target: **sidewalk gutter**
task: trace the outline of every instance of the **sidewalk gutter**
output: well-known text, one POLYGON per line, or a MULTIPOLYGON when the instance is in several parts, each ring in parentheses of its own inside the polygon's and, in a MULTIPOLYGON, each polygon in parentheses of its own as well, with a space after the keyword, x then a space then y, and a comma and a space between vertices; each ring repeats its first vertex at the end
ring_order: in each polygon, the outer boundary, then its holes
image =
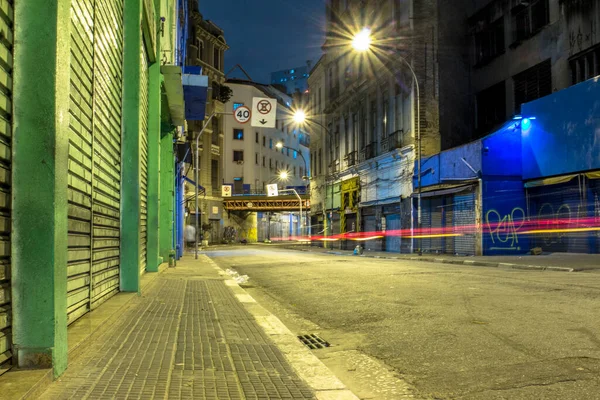
MULTIPOLYGON (((300 343, 298 339, 278 318, 256 302, 254 298, 233 279, 229 279, 224 282, 233 292, 238 299, 280 350, 300 378, 305 381, 314 392, 318 400, 360 400, 357 396, 352 393, 310 350, 300 343)), ((213 266, 221 276, 227 277, 226 272, 207 256, 203 255, 209 264, 213 266)))
MULTIPOLYGON (((68 359, 71 360, 77 357, 85 348, 84 344, 88 342, 102 332, 102 328, 107 327, 106 322, 129 305, 132 300, 137 297, 137 293, 119 293, 98 308, 81 317, 80 321, 89 320, 86 325, 91 325, 97 328, 90 331, 88 326, 80 331, 77 330, 82 324, 76 323, 68 328, 68 359)), ((38 398, 53 382, 53 369, 18 369, 14 367, 0 377, 0 392, 3 400, 21 400, 38 398)), ((141 285, 142 292, 156 281, 157 277, 168 268, 168 263, 160 264, 158 273, 145 273, 141 278, 141 285)))
MULTIPOLYGON (((584 268, 570 267, 547 266, 541 265, 532 265, 500 262, 496 261, 472 260, 468 260, 426 256, 400 256, 376 254, 363 254, 358 257, 396 260, 411 261, 417 261, 435 263, 474 266, 525 270, 565 272, 575 272, 584 271, 584 268)), ((320 250, 302 248, 302 249, 293 246, 289 246, 285 248, 291 250, 304 251, 344 256, 353 256, 352 251, 320 250)))

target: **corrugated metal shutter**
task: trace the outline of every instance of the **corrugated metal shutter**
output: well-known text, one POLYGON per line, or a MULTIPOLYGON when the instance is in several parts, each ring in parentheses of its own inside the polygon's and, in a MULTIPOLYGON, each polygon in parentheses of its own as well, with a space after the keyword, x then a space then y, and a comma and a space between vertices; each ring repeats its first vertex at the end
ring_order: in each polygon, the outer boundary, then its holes
POLYGON ((140 253, 140 273, 145 272, 147 261, 147 194, 148 172, 148 59, 144 43, 142 42, 140 57, 141 64, 140 87, 140 145, 141 149, 140 153, 141 163, 140 194, 141 207, 140 210, 140 230, 141 234, 140 253))
POLYGON ((453 213, 454 221, 453 225, 456 233, 462 233, 462 235, 455 237, 454 243, 455 247, 455 253, 461 255, 475 255, 475 225, 476 221, 475 204, 475 194, 472 188, 470 192, 465 192, 454 195, 454 200, 453 213), (464 232, 460 229, 462 227, 467 227, 464 232))
MULTIPOLYGON (((452 229, 454 221, 454 213, 453 206, 454 200, 453 196, 445 196, 444 201, 444 227, 446 228, 443 233, 449 234, 454 233, 452 229)), ((444 245, 445 253, 450 254, 455 254, 455 238, 452 236, 444 236, 444 245)))
MULTIPOLYGON (((600 225, 600 179, 595 179, 590 181, 591 190, 592 196, 588 203, 592 205, 594 221, 594 226, 599 227, 600 225)), ((600 253, 600 231, 596 231, 594 235, 595 235, 595 253, 600 253)))
MULTIPOLYGON (((586 217, 587 209, 583 202, 583 191, 578 177, 567 183, 528 188, 527 193, 529 201, 529 213, 532 220, 541 222, 540 229, 557 230, 569 227, 569 223, 577 219, 586 217)), ((541 247, 543 251, 556 252, 586 253, 590 251, 589 243, 589 233, 555 232, 534 235, 533 240, 536 247, 541 247)))
MULTIPOLYGON (((426 236, 419 239, 420 244, 418 247, 424 252, 429 252, 431 248, 431 222, 432 220, 431 199, 427 198, 422 198, 421 203, 421 231, 417 232, 417 236, 426 236)), ((418 224, 418 218, 417 221, 418 224)))
MULTIPOLYGON (((397 230, 401 230, 401 218, 399 214, 389 214, 385 216, 386 220, 386 232, 397 230)), ((401 236, 391 235, 393 236, 386 236, 386 251, 395 252, 401 252, 401 236)))
POLYGON ((122 0, 95 1, 94 52, 94 149, 93 202, 92 213, 93 217, 92 298, 92 309, 119 291, 120 253, 120 208, 121 186, 121 132, 122 110, 123 5, 122 0))
POLYGON ((69 163, 68 190, 69 199, 68 218, 69 234, 68 285, 68 323, 72 322, 117 292, 119 287, 120 207, 122 53, 123 49, 122 0, 104 0, 93 3, 83 0, 73 0, 71 16, 71 65, 69 163))
POLYGON ((13 21, 14 15, 11 2, 4 1, 0 2, 0 31, 4 34, 0 35, 0 374, 8 368, 12 359, 11 346, 11 327, 12 319, 11 312, 10 259, 11 247, 10 243, 11 221, 11 159, 12 127, 11 123, 12 113, 12 79, 13 61, 12 57, 13 47, 13 21))
POLYGON ((68 295, 68 321, 70 324, 90 309, 92 221, 92 169, 93 147, 93 78, 94 74, 93 57, 94 7, 90 2, 82 0, 73 0, 72 4, 71 21, 71 53, 70 124, 68 174, 68 232, 68 281, 67 285, 68 295))
POLYGON ((435 197, 431 199, 431 229, 432 227, 431 236, 432 234, 430 252, 438 253, 442 253, 445 251, 442 247, 442 238, 440 235, 442 226, 443 210, 443 197, 435 197))

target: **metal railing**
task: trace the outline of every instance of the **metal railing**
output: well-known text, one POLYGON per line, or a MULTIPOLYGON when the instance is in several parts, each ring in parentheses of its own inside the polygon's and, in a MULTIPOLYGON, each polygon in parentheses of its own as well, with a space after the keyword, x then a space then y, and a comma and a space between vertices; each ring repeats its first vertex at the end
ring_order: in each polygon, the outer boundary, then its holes
POLYGON ((399 149, 407 145, 408 143, 406 136, 407 136, 404 130, 398 130, 393 132, 388 136, 387 145, 387 152, 395 149, 399 149))
POLYGON ((368 160, 372 158, 376 157, 377 153, 376 151, 377 149, 377 144, 376 142, 372 142, 368 144, 361 150, 360 157, 361 162, 364 161, 368 160))
POLYGON ((353 166, 357 164, 357 152, 355 151, 351 151, 353 152, 348 153, 345 158, 346 162, 346 166, 349 167, 353 166))

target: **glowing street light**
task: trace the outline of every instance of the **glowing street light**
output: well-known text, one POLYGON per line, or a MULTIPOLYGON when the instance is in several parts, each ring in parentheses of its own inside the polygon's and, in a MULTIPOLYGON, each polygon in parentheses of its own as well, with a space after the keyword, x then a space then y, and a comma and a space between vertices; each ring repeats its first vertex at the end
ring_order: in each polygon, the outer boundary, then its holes
POLYGON ((364 28, 354 36, 352 43, 352 47, 359 52, 363 52, 369 50, 372 42, 371 35, 371 30, 368 28, 364 28))
POLYGON ((288 175, 289 176, 287 171, 281 171, 279 174, 279 178, 284 181, 286 181, 288 179, 288 175))
POLYGON ((305 122, 306 118, 306 113, 302 110, 297 110, 294 115, 293 117, 295 122, 299 124, 301 124, 305 122))
POLYGON ((283 148, 283 143, 281 142, 277 142, 276 144, 276 148, 280 149, 283 148))

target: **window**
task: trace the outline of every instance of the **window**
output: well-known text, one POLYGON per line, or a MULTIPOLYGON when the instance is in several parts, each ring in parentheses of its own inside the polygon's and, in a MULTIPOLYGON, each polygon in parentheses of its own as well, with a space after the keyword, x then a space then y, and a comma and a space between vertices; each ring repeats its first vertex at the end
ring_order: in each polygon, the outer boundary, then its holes
POLYGON ((317 163, 319 174, 323 173, 322 172, 322 149, 319 149, 318 151, 318 155, 317 159, 318 165, 317 163))
POLYGON ((501 18, 492 23, 488 24, 481 30, 475 33, 474 37, 475 51, 475 65, 484 64, 498 56, 504 53, 505 49, 504 32, 504 18, 501 18))
POLYGON ((265 167, 266 165, 266 158, 264 155, 262 158, 262 166, 265 167))
POLYGON ((198 58, 201 60, 205 59, 204 58, 204 46, 202 41, 198 39, 197 38, 198 54, 198 58))
POLYGON ((243 162, 244 160, 244 152, 241 150, 234 150, 233 153, 233 161, 236 162, 243 162))
POLYGON ((219 160, 213 160, 215 159, 211 160, 211 185, 214 191, 215 190, 220 190, 219 185, 219 160))
POLYGON ((266 136, 263 136, 263 147, 266 147, 266 136))
POLYGON ((296 172, 296 166, 294 166, 293 169, 293 176, 297 176, 296 175, 297 170, 296 172))
POLYGON ((504 121, 506 117, 506 103, 505 82, 503 81, 495 85, 478 93, 476 97, 477 105, 477 130, 481 133, 485 133, 491 129, 496 125, 504 121))
POLYGON ((572 84, 580 83, 593 77, 600 75, 600 45, 596 45, 590 49, 578 54, 571 58, 570 63, 571 74, 572 80, 572 84))
POLYGON ((515 113, 520 113, 521 105, 525 103, 550 94, 552 93, 551 63, 549 59, 518 74, 513 77, 514 85, 515 113))
POLYGON ((305 174, 304 168, 303 167, 299 167, 300 175, 300 177, 303 177, 305 174))
POLYGON ((234 111, 238 108, 244 105, 244 103, 236 102, 234 102, 233 105, 233 111, 234 111))
POLYGON ((534 0, 527 2, 521 2, 517 7, 513 8, 513 35, 514 45, 530 37, 536 33, 549 23, 549 13, 548 0, 534 0))
POLYGON ((215 69, 220 70, 220 53, 219 49, 215 47, 213 53, 213 62, 215 69))
POLYGON ((243 140, 244 138, 244 134, 243 129, 239 129, 235 128, 233 130, 233 139, 236 140, 243 140))
POLYGON ((214 117, 211 121, 212 125, 212 136, 211 140, 213 145, 219 145, 219 132, 220 134, 219 125, 219 119, 214 117))
POLYGON ((293 154, 293 158, 296 159, 297 159, 297 151, 294 150, 293 154))
POLYGON ((259 133, 257 132, 255 132, 255 142, 258 143, 259 143, 259 133))
POLYGON ((389 93, 386 89, 383 93, 382 100, 383 113, 382 114, 382 137, 386 137, 388 133, 389 119, 389 93))
POLYGON ((285 149, 287 150, 287 155, 289 158, 290 154, 290 149, 289 148, 285 149))
POLYGON ((275 166, 276 170, 279 170, 279 165, 278 161, 276 161, 275 166))
POLYGON ((273 147, 273 140, 271 139, 269 139, 269 148, 272 149, 273 147))
POLYGON ((255 153, 255 164, 258 165, 259 165, 259 154, 257 153, 255 153))
POLYGON ((355 151, 355 146, 354 142, 359 136, 358 112, 356 110, 352 115, 352 134, 351 141, 354 143, 350 144, 349 142, 349 148, 351 151, 355 151))
POLYGON ((375 100, 371 101, 371 134, 370 141, 374 141, 377 136, 377 104, 375 100))

